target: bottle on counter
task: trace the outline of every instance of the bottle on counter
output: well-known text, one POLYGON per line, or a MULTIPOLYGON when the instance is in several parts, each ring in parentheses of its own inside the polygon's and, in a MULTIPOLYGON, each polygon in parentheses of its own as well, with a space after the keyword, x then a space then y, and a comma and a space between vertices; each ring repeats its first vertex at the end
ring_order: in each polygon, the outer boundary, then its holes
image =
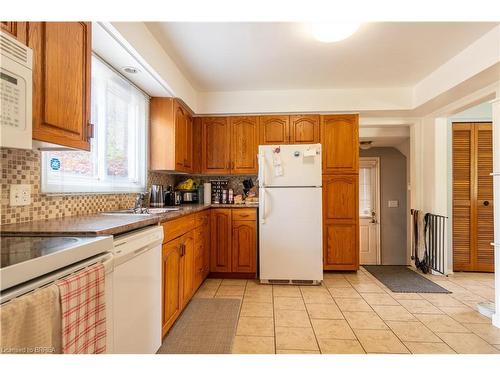
POLYGON ((233 204, 234 202, 234 196, 233 189, 229 189, 228 192, 228 202, 229 204, 233 204))
POLYGON ((222 192, 222 197, 221 201, 223 201, 220 203, 224 204, 227 204, 228 191, 225 189, 223 189, 222 192))

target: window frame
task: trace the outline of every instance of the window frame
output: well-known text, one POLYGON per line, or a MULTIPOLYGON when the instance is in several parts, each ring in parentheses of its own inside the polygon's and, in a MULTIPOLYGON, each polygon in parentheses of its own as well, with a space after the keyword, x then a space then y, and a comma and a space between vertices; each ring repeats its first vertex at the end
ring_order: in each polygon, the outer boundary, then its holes
MULTIPOLYGON (((150 96, 146 93, 94 52, 92 52, 92 57, 95 58, 113 73, 135 89, 139 93, 144 96, 145 101, 144 106, 144 131, 140 131, 140 136, 144 138, 144 153, 134 165, 139 166, 144 165, 144 171, 141 172, 137 171, 137 181, 139 185, 133 186, 129 180, 121 183, 119 180, 114 180, 107 183, 103 181, 99 183, 99 179, 105 176, 106 162, 106 154, 105 135, 107 127, 94 127, 97 134, 95 140, 98 144, 98 150, 103 150, 95 153, 88 151, 94 155, 93 160, 98 170, 95 176, 91 177, 83 176, 71 176, 63 177, 61 182, 56 182, 50 180, 49 163, 50 151, 63 151, 74 152, 72 150, 61 148, 60 150, 56 148, 51 150, 41 152, 40 185, 42 194, 52 195, 91 194, 129 194, 145 192, 147 189, 149 164, 149 132, 150 112, 149 108, 150 96), (103 161, 99 163, 97 160, 99 154, 103 154, 103 161)), ((99 111, 100 116, 106 111, 99 111)), ((128 149, 126 154, 130 155, 130 150, 128 149)), ((78 152, 81 150, 73 150, 78 152)), ((102 93, 97 96, 105 94, 102 93)))

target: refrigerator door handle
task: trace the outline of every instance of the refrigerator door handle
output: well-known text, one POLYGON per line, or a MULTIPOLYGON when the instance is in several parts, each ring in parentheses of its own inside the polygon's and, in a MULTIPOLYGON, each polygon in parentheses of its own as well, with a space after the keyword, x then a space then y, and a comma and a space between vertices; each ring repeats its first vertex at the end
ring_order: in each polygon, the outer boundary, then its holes
POLYGON ((266 212, 265 199, 266 191, 264 187, 262 187, 262 197, 259 197, 261 204, 262 209, 261 220, 260 219, 261 224, 265 224, 266 220, 266 212))
POLYGON ((264 182, 265 176, 265 155, 259 153, 258 156, 258 165, 259 167, 258 172, 258 176, 259 186, 264 187, 265 185, 265 180, 264 182))

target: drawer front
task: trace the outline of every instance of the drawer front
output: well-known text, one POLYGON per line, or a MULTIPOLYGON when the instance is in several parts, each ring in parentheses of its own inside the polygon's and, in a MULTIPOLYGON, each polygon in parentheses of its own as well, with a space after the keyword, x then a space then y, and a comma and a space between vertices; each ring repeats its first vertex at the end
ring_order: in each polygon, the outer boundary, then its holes
POLYGON ((194 226, 194 215, 187 216, 176 219, 163 223, 164 234, 164 238, 163 242, 165 243, 171 240, 181 236, 191 230, 194 226))
POLYGON ((194 223, 195 227, 204 226, 209 224, 210 216, 210 210, 204 210, 204 211, 197 213, 193 216, 195 216, 195 221, 194 223))
POLYGON ((249 208, 238 208, 232 210, 232 219, 233 221, 244 220, 256 220, 257 215, 256 210, 257 209, 249 208))

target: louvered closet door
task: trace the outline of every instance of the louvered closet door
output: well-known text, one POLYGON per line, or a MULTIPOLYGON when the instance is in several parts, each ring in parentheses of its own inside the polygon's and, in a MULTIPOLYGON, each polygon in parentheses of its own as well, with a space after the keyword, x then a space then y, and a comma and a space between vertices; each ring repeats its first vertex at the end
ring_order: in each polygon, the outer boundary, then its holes
POLYGON ((492 177, 488 174, 492 173, 492 142, 491 123, 453 123, 453 258, 455 271, 493 271, 493 248, 490 244, 493 240, 493 196, 492 177))
POLYGON ((475 124, 477 171, 477 196, 476 200, 477 218, 477 245, 475 270, 493 272, 494 270, 494 247, 490 245, 494 240, 493 209, 493 179, 490 175, 493 170, 492 137, 492 123, 475 124))

